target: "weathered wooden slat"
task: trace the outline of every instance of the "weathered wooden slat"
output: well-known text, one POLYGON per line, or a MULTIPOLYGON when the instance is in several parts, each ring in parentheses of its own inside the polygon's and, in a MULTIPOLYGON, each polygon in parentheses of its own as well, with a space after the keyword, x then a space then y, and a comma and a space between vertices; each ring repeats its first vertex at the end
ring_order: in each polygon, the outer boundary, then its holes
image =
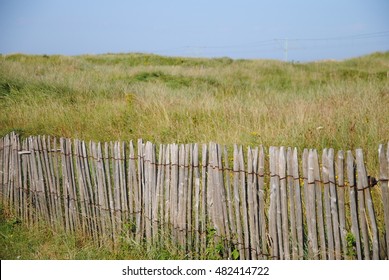
POLYGON ((287 166, 286 157, 287 159, 286 151, 285 147, 280 147, 279 154, 279 162, 278 164, 279 168, 278 172, 280 180, 281 211, 282 229, 283 247, 284 257, 285 261, 290 259, 289 230, 288 202, 287 189, 287 174, 286 170, 287 166))
POLYGON ((145 224, 145 210, 144 206, 145 202, 144 203, 145 193, 144 195, 145 189, 145 166, 144 149, 144 145, 142 139, 138 139, 137 146, 138 168, 137 167, 138 175, 138 193, 140 198, 139 202, 140 209, 139 214, 140 212, 139 219, 139 231, 137 235, 137 239, 138 241, 142 240, 144 236, 145 224))
POLYGON ((270 243, 272 258, 276 259, 280 258, 278 247, 279 246, 277 230, 277 177, 276 179, 277 173, 277 162, 276 147, 270 147, 269 153, 270 159, 269 157, 270 180, 270 196, 269 219, 269 229, 271 244, 270 243))
POLYGON ((310 235, 311 239, 312 247, 312 259, 318 259, 319 255, 318 237, 317 232, 317 227, 318 221, 317 223, 316 204, 316 199, 317 191, 316 193, 315 174, 315 151, 309 149, 308 160, 308 196, 309 212, 307 212, 307 219, 310 219, 311 223, 310 229, 311 233, 310 235))
MULTIPOLYGON (((225 177, 225 185, 226 191, 227 201, 226 201, 228 209, 228 229, 230 232, 230 239, 233 244, 236 244, 237 240, 236 222, 234 213, 233 190, 232 180, 230 180, 231 176, 230 177, 231 172, 226 172, 225 177)), ((224 166, 226 170, 230 170, 229 164, 228 151, 226 146, 224 146, 224 166)), ((230 245, 229 248, 231 247, 230 245)))
POLYGON ((335 254, 336 259, 339 260, 341 259, 341 250, 340 229, 339 219, 338 204, 338 200, 336 188, 335 183, 336 185, 335 178, 335 170, 334 155, 334 151, 331 147, 328 151, 328 164, 329 178, 331 202, 331 207, 332 225, 334 234, 335 254))
POLYGON ((186 144, 186 148, 188 156, 187 167, 187 190, 186 194, 187 206, 186 216, 187 220, 186 224, 187 230, 186 234, 187 236, 186 240, 187 250, 189 258, 193 258, 193 242, 194 238, 193 225, 194 216, 193 218, 193 195, 194 197, 193 188, 193 173, 194 169, 193 156, 193 144, 186 144))
POLYGON ((224 223, 223 219, 224 219, 223 215, 222 202, 223 198, 221 196, 221 183, 219 179, 218 171, 220 168, 218 162, 218 146, 214 143, 209 143, 209 155, 210 159, 209 166, 209 173, 211 174, 209 177, 210 181, 209 181, 213 188, 209 190, 209 199, 210 203, 208 204, 212 206, 210 210, 212 218, 211 219, 213 225, 212 227, 215 231, 214 241, 216 245, 222 242, 221 236, 225 235, 224 223))
POLYGON ((388 184, 389 176, 389 143, 386 149, 385 146, 381 144, 378 151, 379 157, 380 170, 379 175, 379 179, 381 188, 383 205, 384 214, 384 218, 386 243, 386 258, 389 259, 389 182, 388 184))
MULTIPOLYGON (((63 190, 61 183, 62 174, 61 173, 61 157, 62 159, 60 145, 57 140, 57 138, 54 138, 53 141, 52 157, 53 161, 53 172, 55 180, 54 181, 55 190, 57 202, 57 211, 59 214, 58 219, 59 217, 60 224, 64 229, 65 227, 64 210, 63 200, 61 194, 63 190)), ((28 166, 28 161, 27 164, 28 166)))
POLYGON ((303 174, 304 190, 304 196, 305 214, 307 225, 307 235, 308 255, 308 259, 313 259, 312 235, 312 221, 310 215, 311 215, 310 208, 310 194, 309 190, 310 190, 308 182, 308 165, 309 153, 308 149, 304 149, 303 151, 302 160, 302 170, 303 174))
MULTIPOLYGON (((10 156, 12 148, 11 145, 10 140, 10 136, 8 133, 4 138, 4 142, 3 146, 4 146, 3 167, 3 205, 4 205, 11 208, 9 196, 10 186, 9 182, 10 172, 10 168, 9 170, 10 164, 10 156)), ((30 154, 32 149, 31 147, 30 154)))
POLYGON ((52 164, 50 154, 50 137, 46 138, 47 137, 43 137, 42 140, 42 147, 43 151, 44 165, 46 177, 48 196, 49 208, 51 219, 51 223, 53 227, 57 227, 57 215, 58 217, 56 204, 55 189, 54 183, 55 179, 52 170, 52 164))
POLYGON ((12 161, 11 157, 12 153, 11 139, 10 141, 11 135, 9 134, 5 136, 5 144, 6 150, 5 148, 4 165, 4 181, 3 179, 4 185, 4 194, 3 198, 4 198, 3 202, 5 206, 10 208, 11 209, 12 209, 10 193, 11 191, 11 179, 10 179, 12 171, 12 161))
POLYGON ((207 194, 208 190, 207 179, 208 154, 207 145, 203 143, 202 148, 202 170, 201 174, 202 178, 201 180, 202 184, 201 192, 201 221, 200 219, 201 227, 201 231, 200 229, 201 237, 201 254, 203 257, 206 251, 206 244, 207 222, 207 214, 208 216, 207 207, 208 204, 207 199, 207 194))
POLYGON ((339 215, 340 233, 341 243, 342 249, 341 256, 345 257, 347 253, 347 243, 346 238, 347 234, 346 225, 345 199, 345 191, 344 168, 344 152, 342 151, 338 151, 336 165, 337 183, 338 205, 339 215))
POLYGON ((128 187, 127 185, 128 191, 128 199, 130 223, 130 236, 134 238, 138 243, 140 238, 141 216, 141 195, 139 192, 139 187, 136 167, 137 165, 137 158, 135 157, 135 153, 134 146, 132 141, 130 141, 129 146, 129 151, 128 174, 128 187))
POLYGON ((244 246, 242 225, 241 218, 241 205, 240 207, 241 201, 239 189, 239 170, 240 166, 239 161, 239 151, 237 145, 234 145, 234 152, 233 156, 234 164, 233 162, 234 182, 234 204, 236 221, 236 225, 238 238, 238 242, 237 246, 239 253, 240 259, 245 259, 245 253, 244 246))
POLYGON ((111 156, 112 160, 111 161, 113 180, 112 179, 113 184, 112 195, 114 211, 114 216, 113 223, 115 223, 116 238, 115 242, 117 242, 122 230, 122 212, 121 205, 122 207, 121 197, 122 199, 121 192, 121 187, 120 176, 121 178, 120 169, 121 162, 120 151, 120 142, 117 141, 113 143, 111 141, 111 156))
POLYGON ((147 245, 149 249, 151 246, 152 228, 151 224, 152 220, 152 209, 151 211, 152 203, 152 176, 153 178, 152 169, 152 145, 150 142, 146 142, 144 149, 144 177, 145 179, 143 195, 144 195, 144 206, 143 204, 144 209, 145 237, 149 242, 147 245))
POLYGON ((249 230, 250 238, 250 244, 249 246, 251 255, 251 259, 256 260, 257 258, 255 251, 254 251, 256 247, 255 242, 256 244, 255 239, 257 235, 257 231, 255 229, 255 217, 254 202, 255 192, 254 179, 255 177, 253 173, 253 158, 252 151, 250 147, 248 147, 247 156, 247 194, 248 216, 248 221, 250 232, 249 230))
POLYGON ((349 185, 350 210, 351 214, 351 223, 352 221, 351 229, 351 233, 355 239, 356 245, 357 257, 360 261, 362 258, 362 250, 359 226, 358 212, 357 205, 357 193, 356 188, 355 175, 354 158, 351 151, 347 151, 347 173, 349 185))
POLYGON ((185 242, 186 220, 186 194, 185 196, 186 190, 185 174, 186 172, 186 154, 185 145, 181 144, 179 146, 178 167, 179 165, 178 174, 178 191, 177 196, 178 202, 177 200, 178 208, 177 219, 178 235, 178 239, 181 247, 185 249, 185 242))
MULTIPOLYGON (((66 155, 68 151, 67 150, 66 139, 62 138, 60 140, 60 145, 62 158, 61 161, 62 165, 63 187, 62 186, 64 203, 65 219, 65 227, 66 231, 71 231, 73 230, 73 226, 72 217, 70 214, 70 207, 69 190, 70 186, 67 163, 66 155)), ((31 161, 31 167, 33 171, 34 169, 35 164, 34 161, 31 161)), ((31 175, 35 177, 35 174, 34 170, 31 175)), ((32 148, 31 146, 30 149, 32 148)))
POLYGON ((105 142, 103 151, 104 153, 104 166, 106 186, 105 190, 107 194, 107 207, 109 215, 109 221, 110 237, 115 245, 117 238, 117 232, 116 225, 117 227, 116 218, 116 214, 114 202, 114 194, 113 190, 114 184, 112 171, 114 163, 113 146, 113 142, 105 142))
POLYGON ((165 158, 165 150, 163 145, 159 145, 159 150, 158 161, 155 165, 156 173, 156 191, 154 203, 153 208, 153 226, 154 242, 160 242, 160 234, 162 231, 162 227, 164 214, 163 213, 164 209, 163 190, 165 167, 164 162, 165 158))
POLYGON ((360 184, 358 190, 360 190, 362 186, 364 195, 366 200, 365 199, 366 206, 368 210, 368 215, 370 223, 370 227, 372 240, 372 260, 379 260, 379 240, 377 224, 375 214, 370 188, 368 181, 366 169, 364 163, 363 154, 362 149, 357 149, 356 154, 358 173, 358 182, 360 179, 360 184))
POLYGON ((9 157, 8 176, 8 181, 7 185, 8 191, 7 189, 8 197, 8 204, 10 209, 14 209, 15 208, 14 201, 14 181, 15 175, 14 177, 15 171, 15 167, 14 163, 15 159, 14 154, 14 145, 13 141, 14 137, 14 133, 11 133, 10 137, 9 146, 10 144, 9 157))
POLYGON ((241 194, 242 216, 243 228, 244 244, 246 260, 250 258, 250 244, 248 216, 247 195, 247 191, 246 176, 244 160, 244 155, 242 146, 240 146, 239 149, 239 170, 240 178, 241 194))
POLYGON ((14 148, 15 166, 15 174, 16 178, 15 179, 15 198, 16 212, 19 219, 23 218, 23 192, 22 171, 22 163, 21 158, 19 154, 19 152, 21 149, 21 145, 20 141, 19 136, 15 134, 14 136, 15 150, 14 148))
POLYGON ((303 225, 303 218, 302 201, 300 185, 299 169, 298 162, 297 149, 296 147, 293 151, 293 169, 294 187, 295 191, 294 195, 295 199, 295 203, 296 211, 295 209, 296 219, 297 238, 298 242, 298 250, 299 260, 303 259, 304 255, 304 249, 303 245, 304 241, 303 236, 304 238, 303 225))
POLYGON ((320 169, 319 164, 318 155, 316 150, 313 150, 314 158, 314 169, 315 187, 316 193, 317 215, 317 221, 318 235, 320 243, 320 250, 319 248, 321 260, 322 259, 326 259, 327 257, 327 251, 325 235, 324 220, 323 209, 322 186, 322 182, 320 174, 320 169))
MULTIPOLYGON (((206 220, 208 224, 207 228, 206 228, 208 233, 210 233, 215 231, 215 229, 217 234, 217 229, 215 226, 215 212, 214 197, 213 193, 215 188, 214 187, 214 178, 213 174, 214 158, 214 152, 211 143, 209 143, 208 146, 208 157, 207 174, 208 172, 207 181, 207 186, 209 186, 207 189, 206 195, 207 205, 207 215, 206 220)), ((207 239, 207 245, 211 242, 215 242, 209 238, 208 238, 207 239)), ((213 234, 208 234, 208 237, 211 237, 212 235, 213 234)), ((213 246, 213 244, 210 245, 213 246)))
POLYGON ((291 239, 291 243, 292 259, 298 259, 298 245, 297 236, 296 213, 296 200, 294 191, 293 162, 293 158, 292 149, 289 147, 286 152, 286 161, 287 167, 286 165, 287 171, 286 169, 287 179, 287 186, 290 208, 290 225, 291 239))
POLYGON ((254 236, 254 242, 255 242, 253 246, 252 254, 255 254, 257 260, 258 259, 262 259, 263 257, 259 253, 261 252, 260 245, 259 219, 259 215, 258 194, 258 177, 256 173, 258 170, 258 163, 259 151, 257 146, 253 151, 252 149, 253 157, 253 175, 252 194, 254 206, 254 223, 251 231, 254 236))
POLYGON ((328 259, 334 261, 335 257, 334 236, 332 223, 331 208, 331 200, 329 176, 329 165, 328 150, 324 148, 322 156, 322 177, 324 188, 324 202, 325 206, 326 228, 327 237, 328 251, 328 259))
POLYGON ((98 233, 98 229, 96 211, 96 201, 94 188, 93 183, 93 173, 92 169, 89 155, 84 140, 80 144, 80 152, 84 175, 85 184, 86 188, 85 191, 88 220, 91 232, 91 235, 97 243, 99 239, 98 233))
POLYGON ((222 257, 227 259, 230 255, 231 251, 226 240, 230 240, 230 234, 228 221, 227 206, 227 199, 224 180, 224 171, 222 159, 222 154, 223 152, 221 144, 215 144, 215 161, 217 165, 215 175, 218 181, 217 186, 217 193, 216 191, 218 202, 218 207, 220 215, 218 216, 220 225, 220 233, 223 244, 222 244, 224 248, 229 247, 225 250, 222 250, 222 257))
POLYGON ((27 168, 26 173, 28 180, 27 192, 28 196, 27 198, 28 204, 28 224, 32 226, 35 222, 36 211, 36 201, 37 201, 35 189, 35 183, 33 175, 33 169, 31 165, 33 161, 34 154, 32 152, 33 148, 32 147, 31 139, 32 138, 28 137, 25 142, 25 146, 26 144, 25 150, 30 152, 30 153, 26 155, 26 164, 27 168))
MULTIPOLYGON (((31 211, 31 209, 29 209, 30 202, 29 191, 29 185, 28 164, 28 157, 29 156, 25 155, 21 157, 21 162, 22 184, 22 195, 23 195, 22 199, 23 215, 22 219, 24 220, 26 224, 29 224, 29 214, 31 211)), ((0 138, 0 183, 1 189, 3 188, 1 180, 2 180, 3 171, 2 166, 2 150, 1 143, 4 139, 0 138)), ((27 145, 27 139, 25 139, 22 143, 22 150, 24 151, 28 150, 27 145)))
POLYGON ((152 241, 153 244, 157 242, 158 238, 158 215, 157 190, 156 186, 157 174, 156 149, 156 145, 149 142, 149 151, 150 155, 149 170, 149 203, 150 201, 149 208, 149 222, 151 227, 152 241), (155 217, 153 216, 155 212, 155 217))
POLYGON ((280 184, 279 167, 279 154, 280 149, 278 146, 275 150, 276 174, 275 178, 276 200, 276 213, 277 217, 276 221, 277 227, 278 247, 279 253, 279 257, 281 260, 285 259, 283 239, 282 224, 282 205, 281 201, 282 201, 280 184))
POLYGON ((89 152, 91 157, 90 168, 90 172, 92 188, 91 191, 94 198, 94 202, 92 206, 95 215, 95 219, 96 237, 97 237, 96 241, 100 244, 102 244, 102 241, 105 237, 105 231, 104 220, 102 215, 102 211, 100 202, 99 181, 100 183, 99 176, 99 167, 97 157, 98 159, 97 152, 97 146, 95 142, 89 141, 89 152))
POLYGON ((193 156, 192 160, 193 168, 194 188, 193 203, 194 227, 194 250, 195 256, 198 260, 199 257, 200 251, 200 229, 201 231, 200 224, 200 206, 201 202, 200 197, 200 174, 199 167, 200 169, 199 162, 199 148, 198 144, 194 144, 193 149, 193 156))
POLYGON ((167 145, 166 147, 165 154, 165 191, 164 189, 165 195, 165 215, 164 219, 166 227, 164 230, 166 234, 171 234, 172 217, 170 216, 171 210, 171 194, 170 190, 171 182, 171 176, 170 178, 171 173, 171 169, 170 154, 171 156, 170 149, 171 145, 167 145))
MULTIPOLYGON (((127 146, 126 142, 119 142, 121 147, 119 149, 119 176, 120 182, 121 204, 121 214, 122 224, 126 223, 128 225, 129 214, 128 199, 128 195, 127 180, 126 173, 127 175, 126 169, 128 169, 127 162, 127 146)), ((128 230, 123 226, 123 234, 128 237, 128 230)))
POLYGON ((48 176, 49 188, 49 194, 50 204, 52 216, 52 224, 54 228, 58 228, 61 224, 59 216, 60 207, 59 209, 58 204, 58 195, 56 189, 55 183, 56 181, 54 173, 54 169, 53 158, 53 154, 51 146, 51 138, 47 136, 47 142, 45 137, 43 142, 44 152, 45 150, 44 155, 46 168, 48 176))
MULTIPOLYGON (((5 145, 4 140, 5 142, 5 137, 0 137, 0 193, 2 204, 5 205, 5 189, 4 191, 5 185, 4 180, 3 180, 5 172, 5 161, 4 157, 5 151, 5 145)), ((26 148, 25 146, 23 150, 27 149, 26 148)))
POLYGON ((358 199, 359 217, 360 229, 361 229, 363 244, 364 259, 370 260, 370 255, 369 242, 367 214, 366 207, 364 187, 365 187, 364 181, 363 177, 365 176, 364 171, 364 166, 362 154, 357 150, 356 153, 357 176, 357 193, 358 199))
POLYGON ((172 144, 171 147, 171 180, 170 193, 171 201, 170 216, 172 220, 172 227, 173 231, 172 234, 173 238, 173 242, 177 242, 178 234, 177 229, 178 231, 178 173, 178 155, 179 157, 178 150, 178 145, 176 144, 172 144))
MULTIPOLYGON (((37 192, 38 190, 38 196, 40 200, 40 208, 42 216, 46 221, 50 222, 50 216, 49 205, 47 195, 48 193, 46 185, 46 176, 44 168, 44 164, 42 144, 42 138, 39 136, 34 138, 34 144, 36 160, 37 166, 36 164, 38 179, 37 185, 38 187, 37 192)), ((73 216, 75 215, 74 210, 73 208, 73 216)))
POLYGON ((88 207, 88 200, 86 190, 86 181, 81 151, 80 142, 77 138, 73 140, 74 145, 75 163, 75 175, 77 178, 77 183, 80 200, 79 202, 80 208, 80 219, 82 232, 86 235, 91 234, 91 228, 89 224, 88 218, 89 214, 88 207))
POLYGON ((108 191, 105 169, 110 167, 105 164, 105 158, 103 155, 102 143, 97 143, 96 152, 96 156, 98 168, 98 189, 99 205, 101 213, 102 218, 103 238, 108 240, 112 238, 112 227, 110 209, 108 191))
POLYGON ((265 210, 265 178, 264 180, 265 174, 265 154, 264 150, 262 146, 259 147, 258 171, 258 200, 259 208, 258 206, 259 216, 259 220, 258 222, 259 226, 259 230, 261 237, 261 251, 257 251, 262 254, 263 258, 270 253, 269 252, 267 246, 267 240, 268 236, 267 231, 267 224, 265 210))

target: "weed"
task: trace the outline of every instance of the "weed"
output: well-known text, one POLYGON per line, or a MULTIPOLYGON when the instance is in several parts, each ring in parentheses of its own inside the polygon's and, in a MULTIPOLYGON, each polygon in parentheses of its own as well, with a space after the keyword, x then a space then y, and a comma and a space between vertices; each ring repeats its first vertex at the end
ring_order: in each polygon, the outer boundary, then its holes
POLYGON ((356 250, 356 243, 355 236, 350 232, 348 232, 346 236, 347 250, 347 254, 346 254, 349 259, 355 259, 357 255, 356 250))

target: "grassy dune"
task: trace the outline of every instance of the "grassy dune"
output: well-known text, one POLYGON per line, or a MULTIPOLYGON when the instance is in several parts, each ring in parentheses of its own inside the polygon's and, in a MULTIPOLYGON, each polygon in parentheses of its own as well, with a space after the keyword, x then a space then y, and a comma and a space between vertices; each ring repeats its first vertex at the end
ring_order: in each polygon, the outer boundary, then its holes
POLYGON ((142 138, 159 143, 177 142, 181 143, 214 141, 229 145, 236 143, 244 145, 279 145, 315 148, 331 147, 337 149, 353 149, 360 146, 368 153, 376 153, 378 145, 389 140, 389 80, 387 73, 389 66, 389 51, 340 62, 331 61, 297 64, 265 60, 232 60, 228 58, 206 59, 168 57, 140 54, 111 54, 91 56, 32 56, 17 54, 0 57, 0 136, 17 129, 22 135, 45 134, 103 141, 120 139, 124 140, 142 138))

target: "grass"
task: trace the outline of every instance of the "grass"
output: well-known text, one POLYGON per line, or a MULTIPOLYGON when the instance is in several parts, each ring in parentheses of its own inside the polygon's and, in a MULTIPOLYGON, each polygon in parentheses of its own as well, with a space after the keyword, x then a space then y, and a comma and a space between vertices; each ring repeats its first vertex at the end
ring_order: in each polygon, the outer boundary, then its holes
POLYGON ((119 255, 106 247, 102 247, 96 246, 92 241, 81 235, 73 235, 67 234, 63 231, 59 230, 55 230, 43 224, 28 226, 21 221, 17 219, 5 209, 1 206, 0 211, 0 259, 17 259, 24 260, 33 259, 37 260, 42 259, 57 259, 61 260, 72 259, 112 259, 119 258, 119 255))
POLYGON ((389 53, 379 53, 342 62, 321 62, 302 64, 283 63, 278 61, 174 58, 136 54, 129 54, 67 57, 59 56, 28 56, 19 54, 2 56, 0 60, 0 134, 3 135, 14 129, 25 135, 36 134, 46 134, 100 141, 142 138, 156 142, 203 142, 214 141, 229 145, 236 143, 244 145, 279 145, 317 148, 332 147, 336 149, 353 149, 360 146, 367 151, 376 151, 378 144, 389 140, 389 114, 387 107, 389 100, 389 81, 386 74, 389 64, 389 53))
POLYGON ((90 238, 81 233, 71 234, 67 233, 62 229, 54 229, 43 222, 32 225, 28 225, 18 219, 6 208, 0 205, 0 259, 21 260, 101 260, 146 259, 155 260, 178 259, 186 259, 183 251, 166 242, 152 246, 142 245, 135 243, 135 241, 123 237, 115 249, 108 240, 103 242, 104 245, 99 245, 90 238))
MULTIPOLYGON (((228 58, 209 59, 170 57, 142 54, 110 54, 91 56, 46 56, 17 54, 0 56, 0 136, 16 129, 22 136, 44 134, 98 141, 126 140, 142 138, 158 143, 216 142, 227 145, 238 144, 255 146, 261 144, 267 147, 274 145, 297 147, 300 151, 304 148, 315 148, 320 150, 326 147, 345 150, 363 148, 369 174, 378 178, 377 148, 379 144, 389 142, 389 77, 389 52, 373 54, 344 61, 328 61, 299 64, 267 60, 232 60, 228 58)), ((135 258, 183 258, 171 253, 171 248, 159 247, 148 251, 129 242, 122 243, 122 250, 114 251, 98 247, 83 236, 69 236, 62 232, 55 232, 45 227, 30 230, 11 219, 2 219, 1 227, 1 258, 68 259, 135 258)))

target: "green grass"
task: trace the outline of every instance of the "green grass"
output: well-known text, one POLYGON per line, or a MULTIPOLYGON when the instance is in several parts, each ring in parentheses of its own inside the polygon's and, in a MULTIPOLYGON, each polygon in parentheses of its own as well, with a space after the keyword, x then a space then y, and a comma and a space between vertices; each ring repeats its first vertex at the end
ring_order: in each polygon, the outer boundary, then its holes
POLYGON ((167 242, 150 246, 143 244, 138 244, 133 240, 123 237, 114 249, 112 243, 107 240, 102 243, 105 245, 99 245, 90 238, 81 233, 71 234, 67 233, 62 229, 54 229, 43 222, 32 225, 28 225, 18 219, 7 209, 0 205, 0 260, 8 259, 13 260, 19 259, 24 260, 101 260, 146 259, 155 260, 178 259, 186 259, 185 253, 167 242))
POLYGON ((31 226, 28 226, 13 216, 2 207, 0 209, 0 259, 19 259, 23 260, 34 259, 57 259, 61 260, 70 259, 114 259, 122 257, 106 247, 100 247, 88 239, 81 235, 73 235, 67 234, 63 231, 59 230, 55 230, 43 224, 31 226))

